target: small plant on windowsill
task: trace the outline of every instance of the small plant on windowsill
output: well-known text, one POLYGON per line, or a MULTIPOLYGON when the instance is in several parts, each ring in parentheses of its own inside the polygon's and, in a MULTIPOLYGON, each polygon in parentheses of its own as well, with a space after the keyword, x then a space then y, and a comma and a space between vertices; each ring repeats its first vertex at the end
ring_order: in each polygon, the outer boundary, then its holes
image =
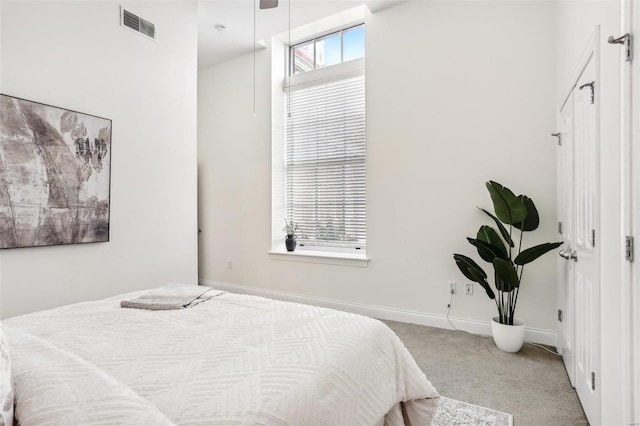
POLYGON ((285 225, 282 230, 286 232, 285 244, 287 251, 292 252, 295 250, 297 243, 296 238, 296 232, 298 228, 298 224, 292 220, 288 221, 285 220, 285 225))

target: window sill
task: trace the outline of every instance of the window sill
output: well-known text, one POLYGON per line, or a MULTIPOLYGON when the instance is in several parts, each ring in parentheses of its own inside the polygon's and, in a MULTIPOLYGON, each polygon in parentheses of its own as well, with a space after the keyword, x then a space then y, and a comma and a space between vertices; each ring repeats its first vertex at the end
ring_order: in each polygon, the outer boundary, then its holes
POLYGON ((292 252, 272 250, 268 252, 270 257, 272 260, 327 264, 343 266, 364 267, 364 268, 368 267, 369 258, 364 254, 357 254, 330 252, 312 251, 303 251, 301 250, 292 252))

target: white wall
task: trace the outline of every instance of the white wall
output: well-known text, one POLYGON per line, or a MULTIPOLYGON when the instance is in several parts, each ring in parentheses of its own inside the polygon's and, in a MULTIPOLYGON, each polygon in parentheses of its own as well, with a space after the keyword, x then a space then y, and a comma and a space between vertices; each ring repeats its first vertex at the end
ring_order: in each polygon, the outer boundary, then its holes
POLYGON ((623 51, 622 47, 609 45, 606 41, 609 35, 620 36, 620 1, 594 1, 590 2, 558 2, 557 100, 565 89, 581 55, 596 25, 600 25, 601 38, 599 43, 601 55, 600 66, 600 111, 601 115, 600 140, 601 232, 602 236, 601 254, 601 368, 602 424, 609 425, 622 424, 622 375, 623 355, 620 350, 622 339, 620 332, 622 299, 622 253, 620 172, 621 159, 619 122, 620 106, 620 56, 623 51))
POLYGON ((197 7, 195 2, 133 2, 124 6, 157 25, 157 41, 151 41, 119 26, 119 3, 54 1, 40 2, 3 1, 1 28, 1 91, 7 94, 105 117, 112 118, 111 241, 106 243, 6 250, 1 252, 1 315, 5 318, 19 314, 165 284, 169 281, 197 282, 196 152, 197 7))
MULTIPOLYGON (((240 57, 200 71, 198 81, 198 143, 200 198, 199 221, 203 231, 200 241, 199 278, 308 296, 444 316, 448 302, 447 281, 456 279, 459 284, 451 316, 487 322, 495 313, 495 304, 477 287, 473 297, 462 296, 463 278, 452 260, 453 252, 476 254, 464 237, 474 235, 481 224, 488 222, 474 206, 492 206, 483 183, 491 178, 533 198, 542 216, 542 228, 527 237, 526 246, 556 240, 555 141, 549 135, 555 128, 555 5, 543 2, 410 2, 370 15, 367 19, 368 246, 369 267, 363 268, 272 260, 267 253, 271 240, 271 178, 270 51, 261 51, 258 56, 258 115, 252 118, 252 56, 240 57), (230 258, 234 268, 226 268, 230 258)), ((554 332, 556 303, 555 257, 548 255, 526 270, 517 313, 532 327, 554 332)))

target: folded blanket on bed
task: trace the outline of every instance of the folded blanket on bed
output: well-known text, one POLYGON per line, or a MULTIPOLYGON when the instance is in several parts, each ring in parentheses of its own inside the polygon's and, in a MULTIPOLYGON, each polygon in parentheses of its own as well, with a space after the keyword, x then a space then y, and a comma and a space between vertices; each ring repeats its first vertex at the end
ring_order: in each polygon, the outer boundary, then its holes
POLYGON ((215 290, 209 287, 194 285, 171 285, 151 290, 142 295, 130 300, 125 300, 121 301, 121 308, 131 308, 153 310, 172 310, 190 308, 211 298, 222 293, 222 291, 215 290))

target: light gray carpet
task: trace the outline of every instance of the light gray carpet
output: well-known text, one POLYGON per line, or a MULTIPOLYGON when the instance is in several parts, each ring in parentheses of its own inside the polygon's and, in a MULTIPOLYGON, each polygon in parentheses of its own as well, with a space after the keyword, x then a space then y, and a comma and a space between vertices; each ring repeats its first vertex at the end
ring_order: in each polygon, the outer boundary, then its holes
POLYGON ((514 426, 567 425, 588 425, 576 394, 569 382, 561 358, 536 347, 526 344, 518 354, 508 354, 497 349, 491 337, 474 335, 462 332, 389 321, 384 321, 401 339, 427 377, 442 396, 512 414, 514 426))
POLYGON ((441 397, 437 414, 433 421, 433 426, 462 426, 466 425, 483 426, 513 426, 513 420, 511 415, 483 407, 452 399, 441 397))

